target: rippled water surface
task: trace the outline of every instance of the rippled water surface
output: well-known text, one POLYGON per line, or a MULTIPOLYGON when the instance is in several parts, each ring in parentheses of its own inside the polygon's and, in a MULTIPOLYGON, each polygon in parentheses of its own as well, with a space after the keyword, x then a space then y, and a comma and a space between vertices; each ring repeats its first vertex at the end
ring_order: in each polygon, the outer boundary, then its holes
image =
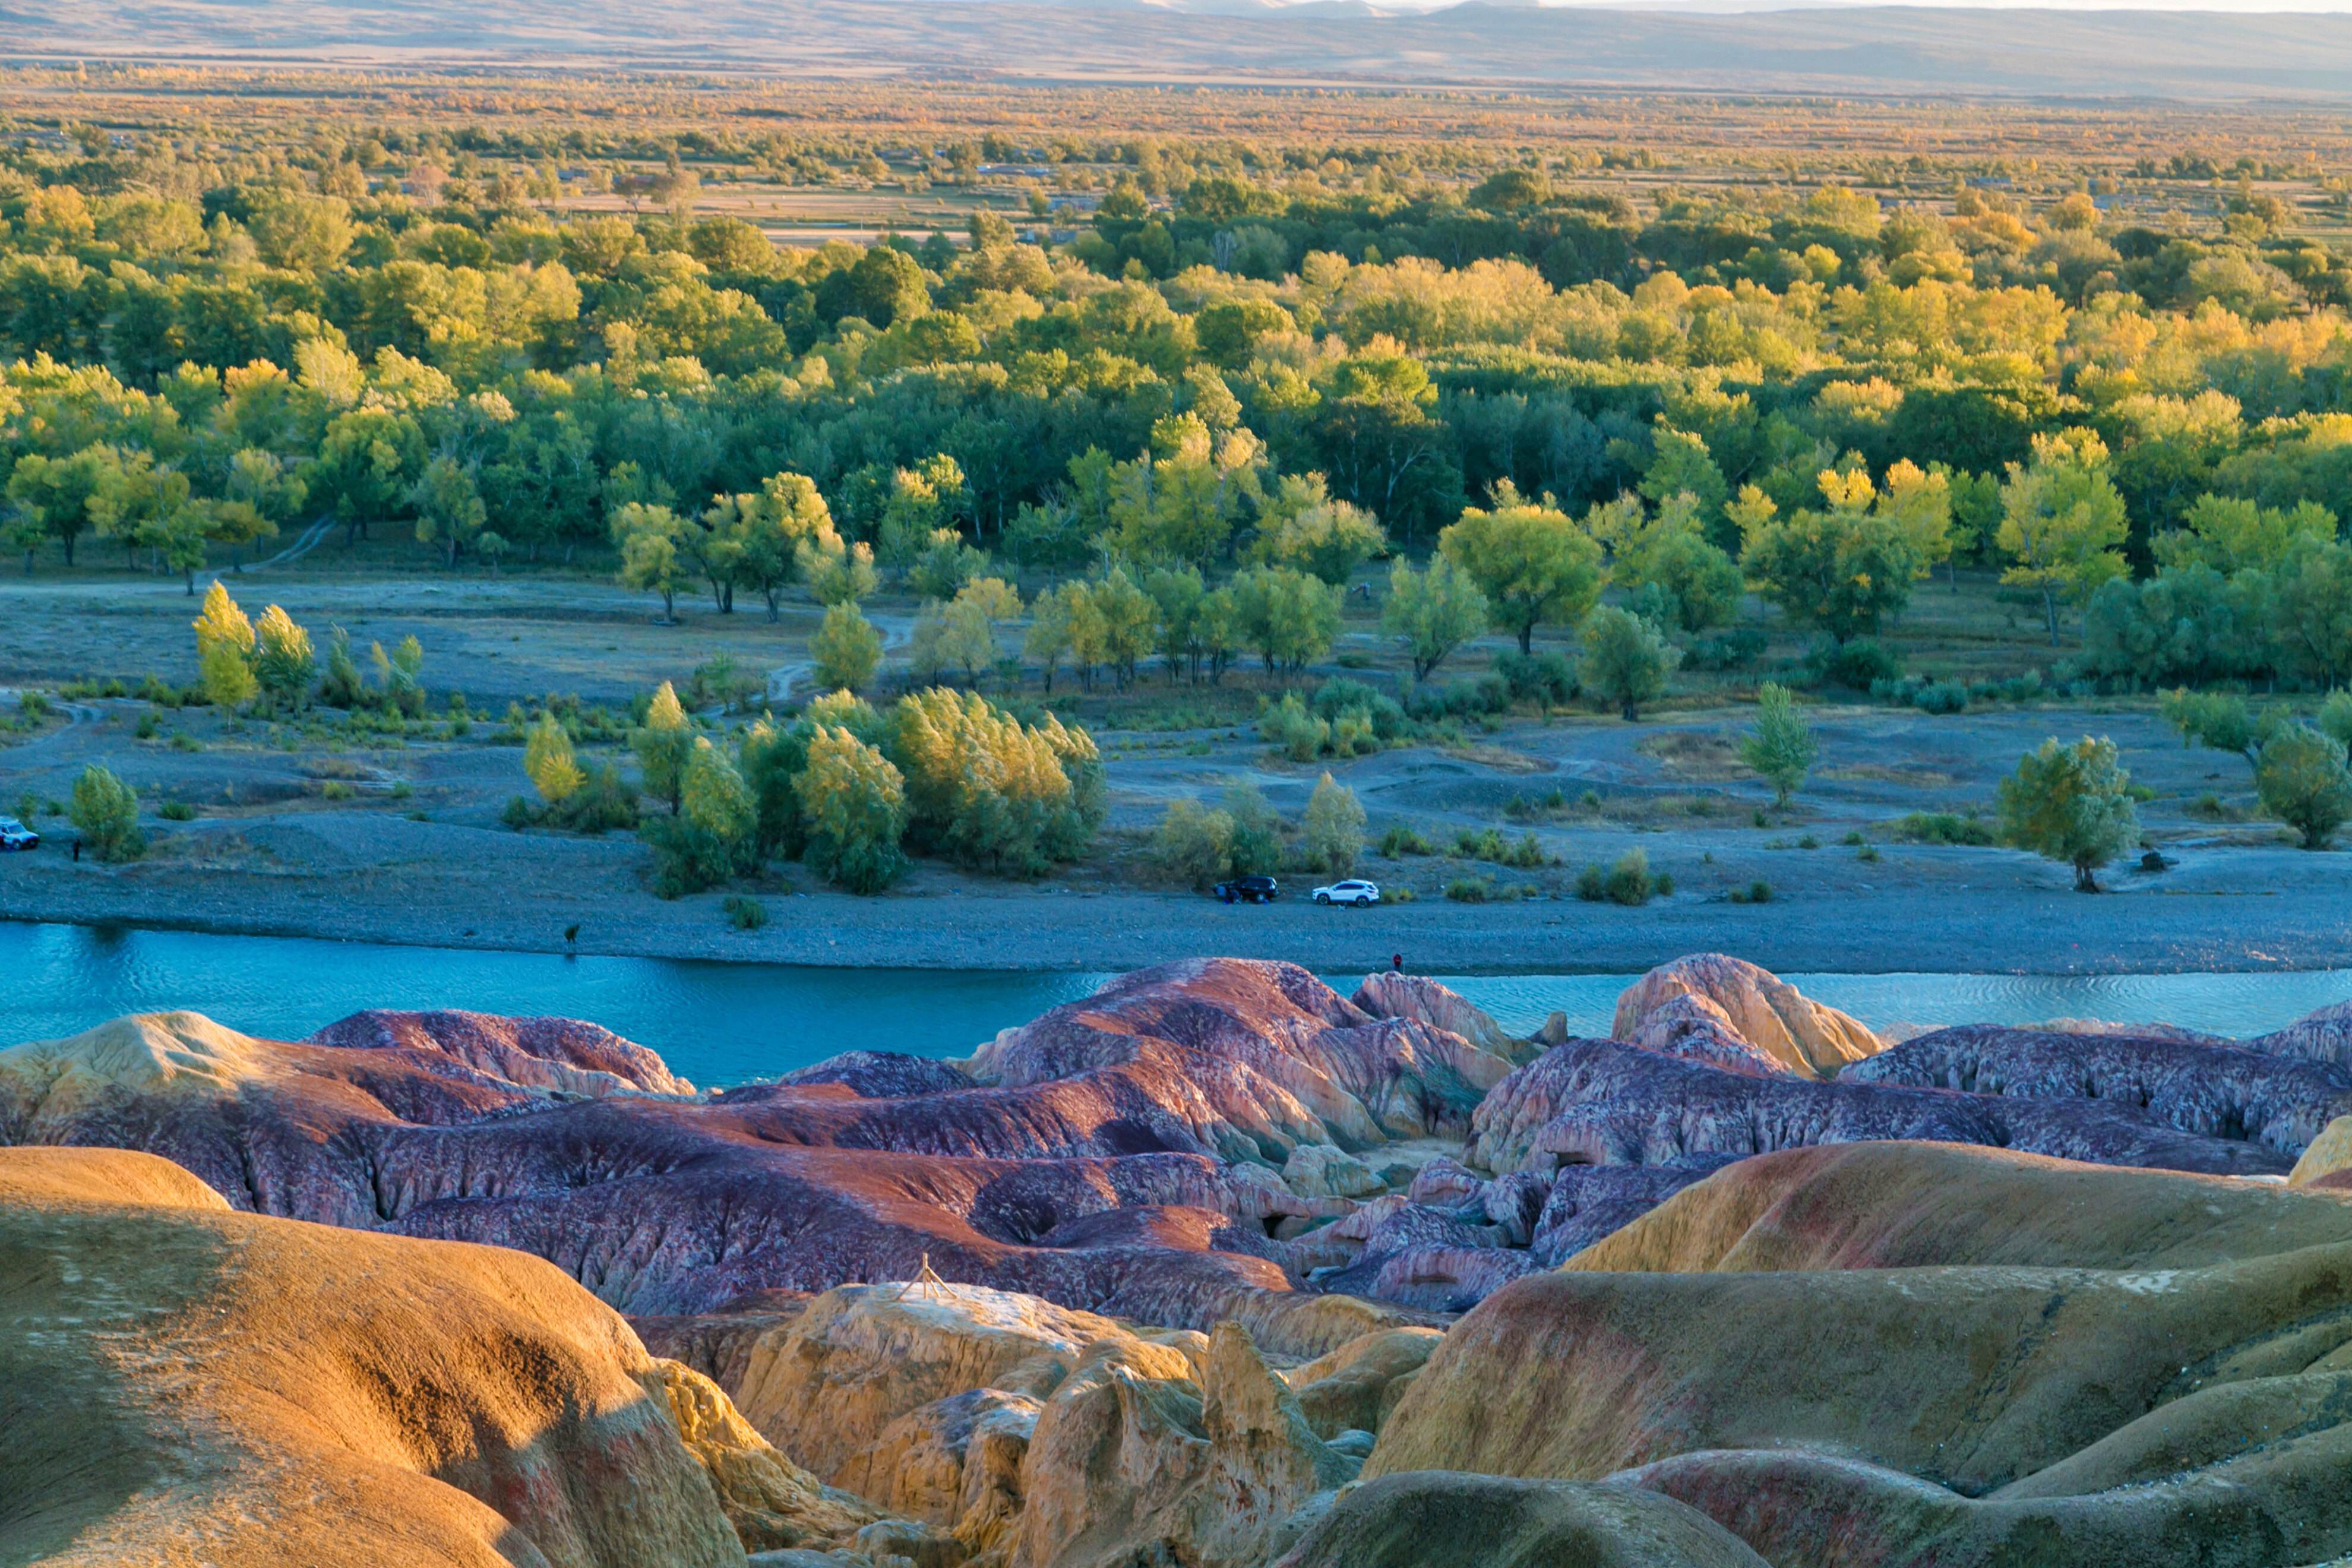
MULTIPOLYGON (((851 1047, 960 1057, 1001 1029, 1091 992, 1106 976, 1076 972, 878 971, 398 947, 300 940, 0 923, 0 1044, 67 1035, 127 1012, 190 1007, 249 1034, 294 1038, 362 1007, 463 1007, 506 1014, 559 1013, 593 1020, 659 1051, 677 1071, 698 1083, 719 1084, 771 1077, 851 1047)), ((2165 1021, 2225 1035, 2259 1034, 2352 994, 2352 971, 2065 977, 1938 973, 1792 973, 1785 976, 1808 994, 1874 1025, 2038 1021, 2060 1016, 2165 1021)), ((1633 975, 1441 976, 1513 1030, 1531 1030, 1551 1009, 1565 1011, 1572 1033, 1607 1034, 1616 997, 1633 975)), ((1346 993, 1361 976, 1325 976, 1346 993)))

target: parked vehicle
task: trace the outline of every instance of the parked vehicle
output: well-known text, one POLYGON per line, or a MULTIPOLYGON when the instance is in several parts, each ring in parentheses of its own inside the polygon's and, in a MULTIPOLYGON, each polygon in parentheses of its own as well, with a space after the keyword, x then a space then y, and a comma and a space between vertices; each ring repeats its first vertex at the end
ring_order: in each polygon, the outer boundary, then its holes
POLYGON ((1314 902, 1322 905, 1340 904, 1360 907, 1381 902, 1381 893, 1377 885, 1368 880, 1350 879, 1314 889, 1314 902))
POLYGON ((40 836, 12 816, 0 816, 0 851, 27 851, 37 848, 40 842, 40 836))
POLYGON ((1265 903, 1273 901, 1278 895, 1279 886, 1276 879, 1262 875, 1244 875, 1218 884, 1213 890, 1215 896, 1228 903, 1237 902, 1265 903))

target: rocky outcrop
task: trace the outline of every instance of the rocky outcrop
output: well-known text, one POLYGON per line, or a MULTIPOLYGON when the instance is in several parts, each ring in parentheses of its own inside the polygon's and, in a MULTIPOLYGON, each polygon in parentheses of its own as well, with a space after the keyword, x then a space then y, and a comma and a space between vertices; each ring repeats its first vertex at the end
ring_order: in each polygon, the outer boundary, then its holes
POLYGON ((1626 1043, 1665 1055, 1685 1058, 1724 1069, 1760 1077, 1817 1076, 1798 1073, 1740 1035, 1724 1010, 1708 997, 1695 992, 1672 995, 1643 1012, 1627 1037, 1626 1043))
POLYGON ((1318 1439, 1287 1388, 1265 1364, 1244 1330, 1223 1324, 1212 1338, 1195 1382, 1177 1361, 1131 1343, 1106 1340, 1090 1348, 1042 1410, 1021 1471, 1024 1507, 1010 1560, 1021 1568, 1077 1568, 1163 1560, 1224 1568, 1259 1564, 1278 1552, 1308 1500, 1352 1479, 1358 1465, 1318 1439))
POLYGON ((2321 1008, 2283 1029, 2242 1041, 2244 1048, 2276 1056, 2331 1063, 2352 1068, 2352 1000, 2321 1008))
POLYGON ((1726 1017, 1734 1035, 1791 1072, 1808 1078, 1832 1078, 1846 1065, 1870 1058, 1885 1045, 1872 1030, 1845 1014, 1810 1000, 1773 974, 1749 963, 1720 954, 1700 954, 1682 958, 1650 971, 1620 996, 1612 1032, 1614 1039, 1634 1040, 1652 1011, 1685 994, 1704 998, 1726 1017))
POLYGON ((1808 1150, 1737 1164, 1690 1188, 1570 1268, 1509 1285, 1456 1324, 1392 1412, 1366 1468, 1368 1478, 1437 1468, 1643 1487, 1697 1507, 1769 1561, 1844 1568, 1911 1568, 2011 1562, 2308 1563, 2352 1551, 2352 1500, 2326 1479, 2351 1459, 2352 1315, 2352 1208, 2335 1196, 2158 1173, 2105 1171, 1986 1150, 1883 1145, 1808 1150))
POLYGON ((1981 1096, 2093 1102, 2133 1108, 2155 1121, 2200 1137, 2249 1141, 2293 1159, 2336 1116, 2352 1110, 2352 1071, 2335 1064, 2160 1037, 2099 1035, 1969 1026, 1922 1035, 1851 1068, 1840 1083, 1943 1088, 1981 1096))
POLYGON ((364 1557, 371 1565, 585 1568, 733 1568, 744 1552, 672 1414, 667 1377, 616 1314, 543 1262, 508 1252, 336 1230, 236 1212, 194 1177, 149 1155, 110 1150, 0 1149, 0 1534, 10 1560, 114 1567, 205 1561, 229 1568, 300 1568, 364 1557))
POLYGON ((1385 1476, 1345 1493, 1276 1568, 1769 1568, 1762 1558, 1704 1514, 1664 1497, 1631 1487, 1423 1471, 1385 1476))
POLYGON ((1294 1393, 1312 1431, 1328 1443, 1351 1431, 1377 1433, 1411 1377, 1419 1371, 1444 1336, 1435 1329, 1410 1328, 1369 1334, 1349 1343, 1325 1356, 1280 1374, 1294 1393))
POLYGON ((509 1247, 547 1258, 613 1304, 645 1317, 698 1318, 761 1291, 819 1291, 845 1281, 912 1279, 928 1260, 944 1276, 1147 1321, 1205 1328, 1235 1317, 1282 1354, 1316 1355, 1358 1332, 1406 1321, 1306 1296, 1276 1228, 1346 1211, 1351 1199, 1292 1192, 1276 1167, 1302 1144, 1364 1191, 1361 1165, 1341 1149, 1466 1123, 1471 1106, 1508 1065, 1421 1022, 1372 1019, 1292 966, 1206 962, 1129 979, 999 1042, 972 1068, 861 1052, 779 1081, 691 1098, 649 1053, 589 1026, 458 1014, 361 1014, 302 1043, 251 1039, 185 1013, 121 1021, 88 1036, 0 1052, 0 1141, 139 1147, 186 1164, 241 1208, 352 1226, 509 1247), (1219 1150, 1269 1163, 1235 1166, 1219 1150))
POLYGON ((1355 1006, 1372 1017, 1411 1019, 1458 1036, 1474 1046, 1517 1065, 1532 1058, 1542 1047, 1536 1041, 1510 1036, 1492 1016, 1439 982, 1427 977, 1388 971, 1369 974, 1350 999, 1355 1006))
POLYGON ((970 1286, 914 1283, 837 1288, 816 1299, 791 1329, 765 1337, 753 1347, 735 1403, 763 1434, 818 1475, 870 1496, 877 1489, 866 1460, 886 1429, 904 1416, 948 1397, 982 1389, 1042 1399, 1064 1380, 1089 1344, 1137 1336, 1108 1318, 1063 1309, 1036 1298, 970 1286))
POLYGON ((691 1096, 694 1085, 671 1074, 656 1054, 595 1025, 562 1016, 509 1017, 457 1010, 414 1012, 366 1010, 332 1024, 310 1037, 310 1043, 343 1049, 394 1049, 434 1052, 513 1083, 594 1098, 623 1091, 691 1096))
POLYGON ((662 1388, 684 1443, 705 1470, 726 1516, 746 1550, 755 1552, 809 1546, 847 1545, 882 1515, 872 1504, 845 1491, 826 1487, 769 1444, 739 1412, 717 1384, 681 1363, 657 1362, 653 1378, 662 1388))
MULTIPOLYGON (((1492 1093, 1474 1120, 1473 1162, 1494 1170, 1599 1164, 1681 1165, 1824 1143, 1890 1140, 1921 1140, 2007 1147, 2097 1163, 2227 1173, 2284 1173, 2292 1155, 2226 1133, 2237 1129, 2224 1121, 2211 1132, 2187 1131, 2126 1099, 2034 1099, 1871 1081, 1856 1068, 1834 1082, 1757 1077, 1610 1041, 1572 1040, 1516 1072, 1492 1093)), ((2105 1047, 2113 1042, 2078 1040, 2086 1048, 2105 1047)))
POLYGON ((1087 1000, 1061 1006, 984 1046, 967 1067, 976 1080, 1011 1089, 1052 1085, 1072 1092, 1084 1086, 1126 1111, 1135 1137, 1150 1136, 1153 1148, 1200 1148, 1225 1157, 1280 1163, 1299 1142, 1328 1142, 1350 1152, 1392 1138, 1462 1132, 1481 1099, 1513 1064, 1442 1028, 1408 1017, 1374 1018, 1294 964, 1210 960, 1167 965, 1120 976, 1087 1000))

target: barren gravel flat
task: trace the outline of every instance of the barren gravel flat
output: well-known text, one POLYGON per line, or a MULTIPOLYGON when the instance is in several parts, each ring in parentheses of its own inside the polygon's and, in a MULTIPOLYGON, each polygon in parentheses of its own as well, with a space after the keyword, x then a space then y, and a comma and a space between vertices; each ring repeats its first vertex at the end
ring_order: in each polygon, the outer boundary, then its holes
MULTIPOLYGON (((1459 973, 1625 972, 1710 948, 1785 970, 2104 973, 2352 966, 2352 853, 2294 850, 2275 825, 2252 819, 2251 772, 2241 758, 2184 749, 2146 700, 1990 705, 1949 718, 1832 700, 1810 708, 1822 755, 1790 811, 1768 813, 1769 791, 1735 760, 1751 709, 1681 709, 1630 724, 1588 712, 1508 721, 1454 746, 1411 745, 1347 761, 1291 763, 1242 726, 1136 731, 1097 725, 1110 781, 1110 823, 1093 858, 1037 883, 1004 883, 926 862, 889 894, 867 900, 828 891, 796 864, 747 888, 770 915, 759 931, 733 931, 717 892, 666 902, 648 890, 650 855, 635 839, 509 832, 499 814, 524 785, 520 750, 478 721, 467 735, 382 744, 121 700, 89 701, 0 752, 0 811, 65 799, 83 765, 101 762, 141 791, 152 850, 121 868, 70 859, 61 817, 37 820, 52 841, 34 855, 0 856, 0 918, 526 950, 593 952, 863 966, 1098 970, 1212 953, 1289 958, 1328 972, 1383 967, 1398 952, 1415 969, 1459 973), (1374 844, 1389 826, 1410 826, 1443 851, 1465 829, 1534 837, 1548 863, 1524 869, 1457 855, 1367 857, 1359 870, 1414 901, 1367 910, 1316 908, 1302 896, 1320 877, 1288 873, 1282 902, 1235 909, 1159 882, 1144 847, 1167 803, 1249 782, 1294 821, 1326 766, 1364 801, 1374 844), (2112 735, 2147 798, 2139 811, 2167 868, 2111 868, 2104 896, 2074 895, 2064 868, 2010 849, 1913 843, 1901 826, 1910 813, 1990 814, 1998 781, 2045 736, 2112 735), (1637 848, 1675 882, 1673 895, 1633 909, 1576 900, 1577 872, 1637 848), (1506 901, 1453 903, 1446 885, 1483 879, 1506 901), (163 819, 166 802, 194 809, 194 820, 163 819), (1733 902, 1762 881, 1769 902, 1733 902)), ((533 692, 572 691, 611 703, 721 651, 745 669, 793 672, 806 627, 695 611, 682 627, 650 626, 645 601, 593 582, 516 578, 443 584, 255 575, 239 587, 254 604, 278 596, 314 626, 347 624, 360 641, 418 632, 435 690, 467 689, 478 711, 533 692)), ((173 585, 43 582, 14 587, 0 634, 0 680, 53 685, 90 669, 193 679, 188 602, 173 585)))

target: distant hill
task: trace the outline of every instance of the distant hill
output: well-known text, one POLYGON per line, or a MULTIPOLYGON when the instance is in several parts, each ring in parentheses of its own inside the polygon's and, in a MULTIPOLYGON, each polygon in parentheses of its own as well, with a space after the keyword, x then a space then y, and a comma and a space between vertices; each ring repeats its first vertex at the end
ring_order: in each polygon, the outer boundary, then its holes
POLYGON ((16 59, 39 56, 751 69, 855 76, 923 74, 1057 80, 1472 83, 1748 90, 2342 100, 2352 96, 2352 15, 1863 6, 1708 14, 1688 9, 1545 8, 1483 0, 1421 13, 1376 10, 1352 0, 1277 7, 1244 0, 1092 0, 1058 4, 922 0, 566 0, 490 5, 467 0, 0 0, 0 48, 16 59))

